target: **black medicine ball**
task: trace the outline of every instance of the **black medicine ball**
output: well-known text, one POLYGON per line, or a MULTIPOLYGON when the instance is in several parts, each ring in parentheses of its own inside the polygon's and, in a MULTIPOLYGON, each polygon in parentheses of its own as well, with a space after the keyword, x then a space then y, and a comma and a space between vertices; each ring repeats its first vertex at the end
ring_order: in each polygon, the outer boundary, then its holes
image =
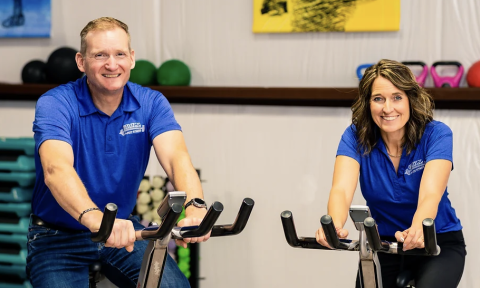
POLYGON ((23 83, 30 83, 39 84, 46 83, 46 63, 40 60, 32 60, 25 65, 22 70, 21 76, 23 83))
POLYGON ((64 84, 70 81, 74 81, 83 76, 83 72, 78 69, 75 58, 77 51, 71 48, 67 47, 62 47, 52 52, 48 59, 46 66, 46 74, 48 83, 57 84, 64 84))

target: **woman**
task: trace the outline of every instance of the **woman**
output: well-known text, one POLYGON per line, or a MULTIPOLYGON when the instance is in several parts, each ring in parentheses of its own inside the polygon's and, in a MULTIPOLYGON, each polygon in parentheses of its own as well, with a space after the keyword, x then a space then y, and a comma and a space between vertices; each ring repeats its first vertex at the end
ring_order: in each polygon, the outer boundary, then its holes
MULTIPOLYGON (((390 60, 383 60, 367 69, 359 85, 359 96, 352 108, 352 125, 345 130, 340 142, 335 163, 333 181, 328 204, 328 214, 332 216, 339 238, 348 237, 348 231, 343 229, 359 178, 363 195, 377 224, 382 239, 403 242, 404 250, 424 247, 422 221, 426 218, 434 218, 437 234, 437 243, 442 249, 440 255, 435 257, 415 256, 406 256, 382 253, 378 254, 382 271, 383 287, 396 287, 396 278, 399 272, 404 269, 413 270, 417 288, 434 287, 457 287, 463 272, 466 253, 461 224, 448 198, 447 185, 450 172, 453 168, 452 149, 452 131, 444 123, 433 120, 433 99, 423 88, 418 85, 413 74, 408 67, 398 62, 390 60)), ((316 240, 324 246, 328 246, 321 228, 316 233, 316 240)))

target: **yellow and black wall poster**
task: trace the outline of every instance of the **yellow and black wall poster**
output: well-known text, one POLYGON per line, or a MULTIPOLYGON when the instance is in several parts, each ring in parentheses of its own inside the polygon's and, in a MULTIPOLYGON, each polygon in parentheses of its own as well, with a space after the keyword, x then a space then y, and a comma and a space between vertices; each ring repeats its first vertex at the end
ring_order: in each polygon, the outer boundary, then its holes
POLYGON ((399 31, 400 23, 400 0, 254 0, 253 33, 281 33, 304 32, 328 32, 332 31, 349 32, 399 31))

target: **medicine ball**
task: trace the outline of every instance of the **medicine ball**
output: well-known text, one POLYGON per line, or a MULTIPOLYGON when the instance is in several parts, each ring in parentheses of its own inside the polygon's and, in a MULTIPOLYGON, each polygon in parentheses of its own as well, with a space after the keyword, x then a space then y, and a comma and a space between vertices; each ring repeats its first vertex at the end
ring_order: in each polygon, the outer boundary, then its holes
POLYGON ((157 70, 154 64, 146 60, 139 60, 135 62, 135 67, 131 71, 129 81, 136 83, 140 85, 152 85, 156 84, 156 70, 157 70))
POLYGON ((472 65, 468 71, 466 78, 466 80, 469 86, 472 87, 480 87, 480 61, 477 61, 472 65))
POLYGON ((46 83, 46 63, 40 60, 33 60, 29 62, 23 67, 21 74, 21 76, 23 83, 30 83, 39 84, 46 83))
POLYGON ((165 62, 161 65, 157 71, 157 81, 159 85, 168 86, 187 86, 190 84, 191 76, 190 69, 186 64, 179 60, 172 59, 165 62))
POLYGON ((46 66, 46 74, 48 83, 59 84, 64 84, 70 81, 74 81, 83 76, 83 72, 78 69, 75 58, 77 51, 71 48, 67 47, 61 47, 51 53, 48 59, 46 66))

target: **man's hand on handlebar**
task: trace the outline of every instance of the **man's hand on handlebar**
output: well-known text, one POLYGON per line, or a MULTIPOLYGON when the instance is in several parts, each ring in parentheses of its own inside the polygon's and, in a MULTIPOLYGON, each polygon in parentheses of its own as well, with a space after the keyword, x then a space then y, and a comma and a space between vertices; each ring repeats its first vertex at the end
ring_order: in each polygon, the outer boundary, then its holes
MULTIPOLYGON (((333 249, 333 248, 329 246, 327 241, 322 227, 320 227, 316 232, 315 238, 316 236, 316 241, 323 246, 333 249)), ((340 239, 345 239, 347 238, 349 233, 348 230, 339 227, 335 227, 336 231, 339 238, 340 239)))
POLYGON ((403 242, 403 249, 404 251, 413 249, 418 248, 423 249, 421 248, 425 248, 424 238, 423 231, 422 227, 418 228, 413 227, 413 226, 403 231, 398 231, 394 234, 398 242, 403 242))
POLYGON ((119 219, 115 219, 115 222, 111 233, 105 244, 105 247, 112 247, 120 249, 125 248, 128 252, 132 252, 134 247, 134 243, 136 239, 134 227, 132 221, 128 220, 119 219))
MULTIPOLYGON (((193 226, 197 226, 201 223, 207 212, 207 210, 203 208, 197 208, 192 205, 185 210, 185 218, 178 222, 177 226, 182 227, 193 226)), ((187 243, 196 243, 203 242, 207 241, 210 237, 211 231, 209 233, 201 237, 185 238, 183 240, 175 239, 177 245, 182 247, 187 248, 187 243)))
MULTIPOLYGON (((105 247, 112 247, 120 249, 125 248, 129 252, 133 252, 134 243, 136 239, 135 236, 135 232, 132 221, 128 220, 119 219, 115 219, 112 230, 109 237, 105 243, 105 247)), ((92 232, 98 232, 102 221, 103 213, 99 211, 93 211, 86 213, 82 220, 82 224, 88 228, 92 232)))

